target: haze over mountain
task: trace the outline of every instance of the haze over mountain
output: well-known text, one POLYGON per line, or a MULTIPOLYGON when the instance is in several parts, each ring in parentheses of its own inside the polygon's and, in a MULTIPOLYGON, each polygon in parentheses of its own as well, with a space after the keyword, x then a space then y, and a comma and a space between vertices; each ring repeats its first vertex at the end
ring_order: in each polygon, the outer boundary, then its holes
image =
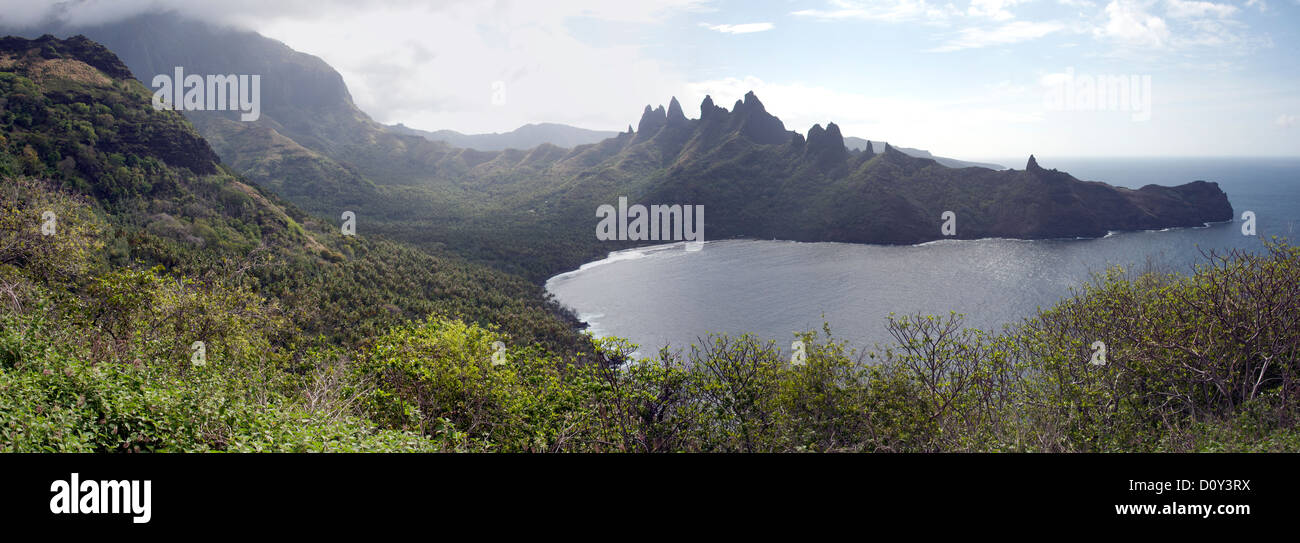
MULTIPOLYGON (((955 168, 970 167, 975 166, 998 170, 1007 168, 998 164, 974 162, 936 156, 928 151, 891 145, 891 147, 909 156, 932 159, 945 166, 955 168)), ((852 150, 864 151, 870 144, 875 150, 883 149, 886 143, 885 141, 872 141, 856 137, 844 137, 845 146, 852 150)))
POLYGON ((452 130, 425 131, 408 127, 401 123, 387 127, 399 134, 420 136, 432 141, 441 141, 457 147, 486 151, 500 151, 508 148, 519 149, 529 149, 544 144, 548 144, 571 149, 579 145, 595 143, 617 135, 615 131, 590 130, 556 123, 546 123, 528 124, 506 133, 472 134, 465 134, 452 130))
MULTIPOLYGON (((327 159, 336 158, 337 147, 352 142, 372 140, 374 130, 385 129, 400 135, 412 135, 466 149, 496 151, 508 148, 529 149, 545 143, 567 148, 600 141, 618 132, 585 129, 554 123, 530 124, 502 134, 464 134, 451 130, 424 131, 400 125, 382 126, 356 107, 341 76, 320 58, 293 50, 281 42, 251 32, 195 21, 170 12, 136 16, 107 24, 75 27, 56 22, 22 31, 30 37, 47 32, 59 35, 83 34, 113 50, 137 74, 170 74, 175 66, 184 66, 192 73, 263 73, 262 110, 267 131, 258 139, 258 146, 274 140, 277 148, 291 142, 327 155, 326 160, 314 157, 306 160, 323 163, 317 169, 338 171, 340 167, 327 159)), ((216 133, 242 130, 241 125, 227 125, 219 120, 237 120, 237 114, 221 112, 185 112, 229 163, 243 163, 238 151, 242 148, 216 133)), ((955 167, 978 165, 998 169, 1002 166, 933 156, 942 164, 955 167)), ((931 159, 930 152, 901 147, 897 148, 906 154, 931 159)), ((863 149, 865 140, 846 137, 848 147, 863 149)), ((302 154, 291 145, 286 150, 298 160, 302 154)), ((334 176, 349 177, 341 171, 334 176)), ((883 143, 876 141, 877 151, 883 143)))

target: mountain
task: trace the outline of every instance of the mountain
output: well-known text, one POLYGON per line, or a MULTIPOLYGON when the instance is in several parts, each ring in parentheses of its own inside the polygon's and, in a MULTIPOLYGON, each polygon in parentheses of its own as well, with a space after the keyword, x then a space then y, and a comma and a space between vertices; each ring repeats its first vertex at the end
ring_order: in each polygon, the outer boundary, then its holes
POLYGON ((147 85, 155 74, 171 74, 178 65, 191 74, 263 74, 260 118, 254 122, 241 122, 237 113, 221 111, 188 111, 184 112, 225 163, 244 173, 249 179, 295 201, 324 194, 330 196, 329 207, 305 205, 308 210, 335 216, 345 208, 355 210, 361 202, 379 198, 371 175, 382 175, 387 183, 423 180, 428 169, 422 157, 442 154, 453 148, 416 137, 397 135, 356 108, 341 75, 317 57, 292 50, 280 42, 253 33, 194 21, 170 11, 133 17, 108 24, 73 28, 58 25, 20 31, 28 36, 46 32, 59 35, 83 34, 113 51, 147 85), (394 160, 388 151, 408 149, 409 160, 394 160), (294 179, 297 183, 285 184, 285 179, 294 179))
POLYGON ((364 222, 356 228, 359 236, 343 236, 337 222, 318 219, 233 171, 179 112, 153 109, 152 94, 112 52, 82 36, 61 40, 48 35, 33 40, 11 37, 0 39, 0 178, 22 185, 33 181, 81 196, 108 224, 100 266, 162 265, 171 273, 186 275, 216 274, 228 267, 241 269, 241 281, 281 306, 301 331, 343 341, 358 340, 381 328, 433 313, 454 315, 471 322, 499 325, 515 339, 568 349, 582 341, 573 330, 576 320, 556 305, 538 285, 438 250, 420 251, 398 243, 370 237, 364 222))
POLYGON ((580 150, 554 164, 552 172, 568 179, 550 198, 591 206, 590 193, 607 202, 619 192, 641 202, 676 202, 703 205, 709 210, 707 224, 713 238, 748 237, 871 243, 915 243, 943 238, 940 216, 951 210, 959 218, 955 238, 1007 237, 1024 239, 1104 236, 1108 231, 1190 226, 1232 218, 1232 208, 1216 183, 1197 181, 1176 187, 1147 186, 1137 190, 1078 180, 1063 172, 1043 169, 1032 156, 1023 170, 994 170, 978 167, 948 168, 931 159, 911 157, 886 144, 880 153, 850 151, 835 123, 809 128, 807 138, 788 131, 751 92, 728 111, 705 99, 698 119, 667 120, 662 108, 645 108, 638 132, 580 150), (598 162, 585 159, 587 153, 600 153, 598 162))
POLYGON ((117 48, 134 73, 170 73, 173 66, 185 66, 189 73, 275 73, 264 83, 262 119, 244 123, 228 112, 185 113, 223 162, 253 181, 318 216, 337 217, 345 209, 365 218, 368 231, 415 245, 434 254, 447 251, 538 282, 610 251, 646 241, 602 242, 594 237, 594 209, 626 196, 630 202, 704 205, 708 239, 737 237, 869 243, 916 243, 945 238, 940 228, 945 211, 957 214, 955 238, 1008 237, 1021 239, 1104 236, 1108 231, 1197 225, 1231 218, 1231 206, 1216 184, 1204 182, 1130 190, 1078 179, 1030 162, 1024 170, 997 170, 980 167, 948 168, 936 158, 911 156, 886 144, 868 151, 851 148, 835 123, 809 128, 806 137, 790 130, 751 92, 728 109, 704 99, 697 118, 689 118, 675 97, 665 106, 646 106, 635 128, 604 140, 567 149, 547 143, 528 149, 480 151, 401 134, 372 120, 354 105, 340 76, 324 62, 254 33, 215 28, 161 13, 85 30, 117 48))
POLYGON ((545 144, 566 148, 572 148, 579 145, 595 143, 617 135, 616 131, 604 131, 592 130, 554 123, 528 124, 509 132, 484 134, 465 134, 451 130, 426 131, 407 127, 401 123, 387 127, 398 134, 418 136, 433 141, 441 141, 456 147, 485 151, 498 151, 506 149, 529 149, 545 144))
MULTIPOLYGON (((936 156, 928 151, 890 145, 895 149, 907 155, 919 158, 931 159, 943 165, 951 168, 980 167, 997 170, 1006 169, 1006 167, 998 164, 973 162, 936 156)), ((882 141, 871 141, 856 137, 844 137, 844 143, 850 149, 860 151, 865 150, 869 145, 876 150, 883 149, 886 143, 882 141)))

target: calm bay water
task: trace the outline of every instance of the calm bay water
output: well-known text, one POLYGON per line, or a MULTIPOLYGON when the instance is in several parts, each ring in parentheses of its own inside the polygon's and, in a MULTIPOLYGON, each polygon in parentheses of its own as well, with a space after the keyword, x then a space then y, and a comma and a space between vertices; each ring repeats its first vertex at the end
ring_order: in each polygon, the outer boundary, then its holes
MULTIPOLYGON (((786 347, 796 331, 817 330, 827 321, 836 337, 862 349, 889 341, 884 325, 890 312, 945 314, 950 310, 965 314, 967 326, 996 330, 1055 303, 1090 276, 1112 265, 1141 269, 1148 264, 1183 273, 1202 260, 1199 250, 1259 249, 1259 239, 1241 235, 1240 223, 1221 223, 1202 228, 1113 233, 1105 238, 1077 240, 946 240, 911 246, 894 246, 752 240, 709 241, 703 250, 688 252, 679 244, 614 252, 608 258, 550 279, 545 286, 565 305, 575 310, 597 336, 623 336, 641 345, 641 353, 648 354, 667 344, 674 350, 697 342, 708 333, 752 333, 786 347)), ((1044 167, 1064 170, 1079 178, 1135 188, 1151 183, 1173 185, 1200 179, 1219 182, 1239 217, 1246 210, 1255 211, 1259 236, 1279 235, 1295 239, 1300 232, 1300 159, 1039 159, 1044 167)))

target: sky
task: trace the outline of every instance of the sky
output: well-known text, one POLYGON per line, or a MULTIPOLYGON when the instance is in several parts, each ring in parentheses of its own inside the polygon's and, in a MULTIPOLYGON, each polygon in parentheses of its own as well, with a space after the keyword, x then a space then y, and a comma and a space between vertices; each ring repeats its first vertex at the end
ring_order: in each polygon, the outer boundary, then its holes
POLYGON ((17 25, 54 17, 73 24, 99 23, 149 10, 175 9, 191 17, 247 28, 324 59, 342 74, 358 106, 380 122, 472 133, 508 131, 529 122, 556 122, 594 129, 623 130, 636 123, 644 106, 665 104, 675 95, 691 118, 706 93, 726 108, 751 89, 790 129, 803 133, 815 123, 836 122, 846 134, 968 159, 1044 156, 1300 156, 1300 0, 767 0, 667 0, 656 2, 594 0, 502 1, 227 0, 223 2, 138 0, 0 1, 0 20, 17 25))

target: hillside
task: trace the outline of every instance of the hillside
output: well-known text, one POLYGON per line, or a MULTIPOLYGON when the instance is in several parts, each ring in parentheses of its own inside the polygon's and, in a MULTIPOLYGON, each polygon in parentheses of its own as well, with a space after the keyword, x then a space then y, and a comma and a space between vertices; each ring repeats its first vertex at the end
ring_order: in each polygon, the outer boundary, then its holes
POLYGON ((303 332, 344 340, 356 340, 379 328, 438 311, 485 324, 494 323, 521 341, 571 348, 579 341, 569 318, 535 284, 435 251, 423 252, 366 235, 364 224, 358 230, 361 236, 342 236, 337 225, 321 222, 231 171, 182 115, 172 111, 155 111, 150 104, 151 94, 109 50, 80 36, 61 41, 49 36, 34 40, 0 39, 0 177, 38 179, 84 196, 107 222, 106 249, 98 266, 109 267, 165 265, 169 273, 191 276, 222 273, 225 267, 240 267, 240 281, 264 296, 278 301, 303 332))

